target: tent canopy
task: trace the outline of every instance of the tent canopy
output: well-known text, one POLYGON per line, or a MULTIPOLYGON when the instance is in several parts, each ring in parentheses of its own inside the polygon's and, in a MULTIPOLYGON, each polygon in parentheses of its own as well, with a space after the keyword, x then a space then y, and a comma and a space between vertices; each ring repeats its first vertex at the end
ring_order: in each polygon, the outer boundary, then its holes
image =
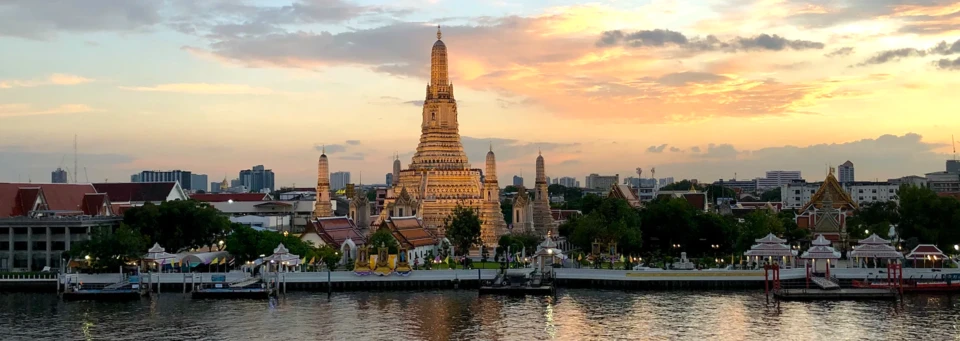
POLYGON ((181 261, 187 263, 191 266, 195 266, 203 264, 209 264, 215 259, 222 259, 228 256, 230 254, 225 251, 217 251, 213 252, 192 253, 184 255, 181 261))

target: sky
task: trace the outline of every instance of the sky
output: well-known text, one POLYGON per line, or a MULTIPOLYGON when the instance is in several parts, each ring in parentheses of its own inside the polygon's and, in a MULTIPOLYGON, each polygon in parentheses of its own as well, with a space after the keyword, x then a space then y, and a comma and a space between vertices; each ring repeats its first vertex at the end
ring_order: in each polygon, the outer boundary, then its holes
POLYGON ((48 182, 53 168, 74 168, 73 143, 77 135, 78 181, 125 181, 142 170, 188 170, 209 175, 211 181, 236 178, 239 170, 262 164, 276 173, 277 186, 313 187, 320 150, 326 145, 331 171, 351 171, 354 182, 383 183, 397 153, 406 167, 419 141, 420 110, 429 76, 429 54, 440 24, 448 51, 451 79, 456 88, 462 141, 474 168, 483 168, 484 154, 492 146, 503 186, 512 175, 523 174, 530 186, 538 150, 544 155, 548 177, 583 177, 590 173, 649 176, 707 180, 762 177, 766 170, 800 170, 808 180, 822 180, 828 168, 850 160, 855 164, 858 180, 875 180, 944 170, 945 160, 953 158, 952 135, 960 132, 960 0, 610 0, 606 1, 358 0, 2 0, 0 8, 0 181, 48 182))

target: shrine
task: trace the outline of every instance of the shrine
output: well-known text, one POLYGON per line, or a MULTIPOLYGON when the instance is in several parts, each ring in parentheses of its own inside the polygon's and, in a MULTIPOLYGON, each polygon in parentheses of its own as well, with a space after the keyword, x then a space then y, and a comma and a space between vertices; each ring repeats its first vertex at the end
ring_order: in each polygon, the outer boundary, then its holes
POLYGON ((872 259, 872 267, 876 268, 882 266, 884 259, 887 264, 895 260, 904 259, 903 254, 898 251, 892 246, 890 241, 882 238, 872 233, 868 238, 858 241, 858 245, 853 248, 848 254, 848 258, 854 259, 857 267, 867 267, 872 259))
POLYGON ((778 264, 785 265, 789 263, 791 267, 796 266, 795 262, 798 252, 797 250, 793 250, 790 246, 786 245, 786 240, 777 237, 771 233, 763 238, 755 240, 756 244, 743 254, 748 257, 748 261, 753 261, 759 263, 765 259, 768 264, 778 264))
POLYGON ((811 242, 812 246, 805 252, 800 257, 809 261, 808 266, 812 271, 817 272, 822 265, 827 277, 829 277, 831 267, 841 256, 840 252, 836 251, 831 245, 831 241, 827 240, 821 233, 816 239, 811 242), (824 260, 825 262, 818 263, 817 260, 824 260))
POLYGON ((830 168, 829 172, 823 183, 806 204, 799 210, 796 219, 798 227, 810 229, 812 235, 819 235, 830 242, 833 247, 842 247, 841 242, 846 234, 846 220, 858 208, 857 204, 844 189, 834 175, 834 169, 830 168))

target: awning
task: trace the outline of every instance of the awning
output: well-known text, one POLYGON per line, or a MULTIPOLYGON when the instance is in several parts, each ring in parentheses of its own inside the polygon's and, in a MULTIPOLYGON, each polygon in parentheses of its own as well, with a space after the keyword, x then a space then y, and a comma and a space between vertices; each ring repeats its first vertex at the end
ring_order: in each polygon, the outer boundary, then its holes
POLYGON ((229 256, 229 253, 225 251, 217 251, 213 252, 193 253, 184 255, 181 261, 184 263, 188 264, 192 267, 203 264, 209 264, 215 259, 223 259, 229 256))

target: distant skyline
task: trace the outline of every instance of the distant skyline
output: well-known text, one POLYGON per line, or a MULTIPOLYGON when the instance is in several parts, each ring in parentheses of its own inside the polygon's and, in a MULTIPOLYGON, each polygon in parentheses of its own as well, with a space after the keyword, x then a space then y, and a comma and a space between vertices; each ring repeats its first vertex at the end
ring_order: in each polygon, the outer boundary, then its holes
POLYGON ((583 4, 566 0, 535 1, 425 0, 267 0, 153 1, 67 0, 53 5, 39 0, 0 4, 0 120, 0 181, 48 182, 54 169, 73 167, 73 136, 78 135, 80 181, 129 181, 129 175, 144 170, 190 169, 216 180, 259 163, 276 172, 276 186, 313 187, 320 150, 326 145, 331 170, 373 174, 390 173, 394 153, 399 153, 405 169, 419 140, 420 108, 437 24, 442 27, 459 104, 460 132, 473 168, 483 168, 484 154, 493 146, 503 187, 511 175, 533 172, 537 151, 542 149, 549 178, 573 176, 582 181, 589 173, 635 175, 634 168, 657 168, 657 177, 720 179, 762 177, 766 170, 800 170, 809 181, 850 159, 856 166, 856 180, 873 180, 940 171, 952 156, 951 135, 960 135, 960 96, 960 5, 956 3, 913 0, 854 0, 835 5, 809 0, 599 1, 583 4))

